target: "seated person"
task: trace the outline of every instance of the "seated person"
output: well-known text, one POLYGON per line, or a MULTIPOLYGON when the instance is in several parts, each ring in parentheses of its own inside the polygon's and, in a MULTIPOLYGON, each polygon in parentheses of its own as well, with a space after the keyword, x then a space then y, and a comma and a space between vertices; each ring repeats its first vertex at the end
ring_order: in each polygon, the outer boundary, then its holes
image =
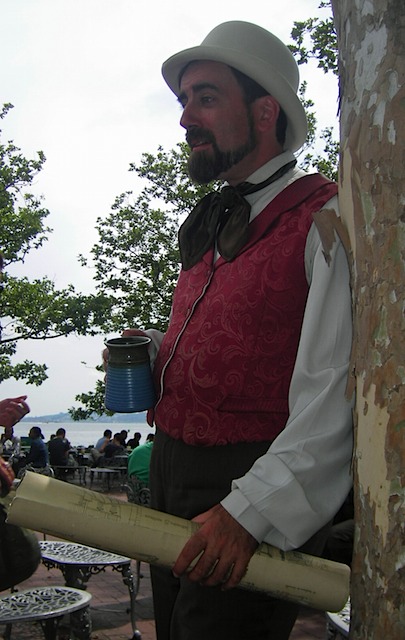
POLYGON ((98 439, 95 446, 90 450, 91 465, 94 467, 99 466, 101 460, 104 456, 105 447, 112 442, 112 432, 110 429, 106 429, 104 432, 102 437, 98 439))
POLYGON ((44 441, 44 437, 39 426, 34 426, 29 430, 29 435, 31 442, 30 450, 26 456, 20 460, 21 466, 24 467, 29 464, 36 468, 45 468, 49 463, 49 459, 48 450, 44 441))
POLYGON ((71 448, 70 442, 66 438, 66 430, 63 428, 59 428, 56 432, 56 436, 48 442, 48 447, 50 463, 54 470, 56 478, 66 480, 68 475, 74 475, 74 468, 78 465, 72 456, 68 454, 71 448))
POLYGON ((106 429, 103 434, 103 435, 97 442, 94 448, 102 454, 105 448, 111 441, 112 436, 112 432, 110 429, 106 429))
POLYGON ((13 426, 6 426, 0 440, 0 453, 9 457, 12 456, 18 456, 20 452, 20 438, 14 434, 13 426))
POLYGON ((154 434, 148 434, 147 439, 145 443, 136 447, 130 455, 128 461, 128 477, 136 476, 139 481, 146 486, 149 486, 149 469, 153 443, 154 434))
POLYGON ((51 466, 68 466, 68 454, 71 447, 69 442, 66 438, 66 430, 63 428, 59 428, 56 432, 55 438, 51 439, 48 444, 49 458, 51 466))
POLYGON ((124 448, 121 443, 121 433, 115 433, 112 441, 105 447, 104 452, 104 459, 111 459, 120 453, 124 452, 124 448))
POLYGON ((135 432, 134 435, 134 437, 130 439, 127 443, 127 447, 128 446, 132 449, 134 449, 139 446, 141 437, 141 433, 139 432, 135 432))

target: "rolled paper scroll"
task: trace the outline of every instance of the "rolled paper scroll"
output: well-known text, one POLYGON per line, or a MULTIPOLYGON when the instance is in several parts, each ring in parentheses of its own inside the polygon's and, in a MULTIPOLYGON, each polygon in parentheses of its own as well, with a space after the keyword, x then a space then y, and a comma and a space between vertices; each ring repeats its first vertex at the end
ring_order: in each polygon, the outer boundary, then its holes
MULTIPOLYGON (((9 511, 8 522, 67 540, 98 548, 152 564, 171 568, 188 539, 198 527, 196 523, 131 503, 35 473, 27 472, 18 488, 9 511)), ((275 597, 292 601, 317 609, 334 612, 341 610, 349 597, 350 569, 345 565, 293 551, 284 552, 263 542, 252 557, 246 574, 240 584, 241 588, 264 592, 275 597)))

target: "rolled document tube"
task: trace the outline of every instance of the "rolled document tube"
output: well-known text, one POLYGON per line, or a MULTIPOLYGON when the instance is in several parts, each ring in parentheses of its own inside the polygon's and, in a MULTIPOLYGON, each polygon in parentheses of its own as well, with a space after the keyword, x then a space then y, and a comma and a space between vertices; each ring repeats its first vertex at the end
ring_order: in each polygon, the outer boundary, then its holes
MULTIPOLYGON (((152 564, 171 568, 187 540, 198 527, 196 523, 114 498, 71 484, 66 483, 28 471, 18 488, 9 511, 8 522, 67 540, 98 548, 152 564)), ((266 544, 261 544, 251 559, 246 574, 240 584, 241 588, 264 592, 275 597, 292 601, 317 609, 334 612, 341 610, 347 601, 349 593, 350 569, 345 565, 293 551, 285 552, 266 544)))

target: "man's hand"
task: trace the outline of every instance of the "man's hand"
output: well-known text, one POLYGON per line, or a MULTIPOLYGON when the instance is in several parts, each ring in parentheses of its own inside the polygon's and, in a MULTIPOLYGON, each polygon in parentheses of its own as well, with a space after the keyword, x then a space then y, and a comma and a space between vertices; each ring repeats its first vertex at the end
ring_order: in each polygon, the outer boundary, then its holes
POLYGON ((11 428, 25 416, 31 410, 25 401, 27 397, 26 395, 14 398, 8 398, 0 401, 0 425, 6 427, 11 428))
POLYGON ((189 570, 187 577, 191 580, 207 586, 213 586, 221 584, 223 589, 229 589, 237 586, 245 574, 251 557, 259 544, 254 537, 243 528, 220 504, 193 519, 202 526, 188 541, 179 555, 173 568, 174 575, 181 576, 189 570), (196 559, 196 563, 191 569, 190 567, 196 559))

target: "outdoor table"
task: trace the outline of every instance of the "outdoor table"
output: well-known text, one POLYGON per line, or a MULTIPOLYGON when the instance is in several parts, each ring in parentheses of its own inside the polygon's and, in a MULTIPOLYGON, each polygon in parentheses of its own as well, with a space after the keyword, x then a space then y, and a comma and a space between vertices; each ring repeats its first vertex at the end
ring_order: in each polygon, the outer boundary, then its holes
POLYGON ((92 489, 94 480, 96 476, 100 476, 104 482, 108 492, 111 490, 111 480, 114 480, 115 477, 119 479, 121 485, 126 477, 127 473, 127 467, 107 466, 105 467, 98 467, 90 468, 90 489, 92 489))
POLYGON ((47 569, 56 567, 62 571, 67 586, 85 590, 90 577, 104 571, 107 567, 111 567, 113 571, 121 572, 124 584, 129 588, 131 622, 133 633, 133 640, 140 639, 141 635, 136 626, 135 603, 137 593, 131 567, 131 558, 75 543, 59 541, 39 541, 42 555, 42 560, 47 569))
POLYGON ((57 479, 68 481, 69 475, 73 479, 77 470, 80 487, 81 486, 86 486, 86 476, 88 467, 85 465, 72 466, 64 465, 51 465, 54 472, 56 480, 57 479))
POLYGON ((9 595, 0 597, 0 624, 5 624, 6 628, 3 638, 7 640, 11 637, 12 624, 18 622, 40 621, 46 640, 56 640, 59 623, 65 614, 70 614, 70 626, 73 637, 82 640, 90 640, 92 627, 88 607, 91 597, 90 593, 73 588, 57 586, 49 586, 45 587, 37 587, 13 593, 9 595))
POLYGON ((340 637, 345 638, 349 638, 350 622, 350 613, 351 609, 350 604, 350 598, 342 610, 336 613, 326 612, 327 626, 327 640, 336 640, 340 637))

